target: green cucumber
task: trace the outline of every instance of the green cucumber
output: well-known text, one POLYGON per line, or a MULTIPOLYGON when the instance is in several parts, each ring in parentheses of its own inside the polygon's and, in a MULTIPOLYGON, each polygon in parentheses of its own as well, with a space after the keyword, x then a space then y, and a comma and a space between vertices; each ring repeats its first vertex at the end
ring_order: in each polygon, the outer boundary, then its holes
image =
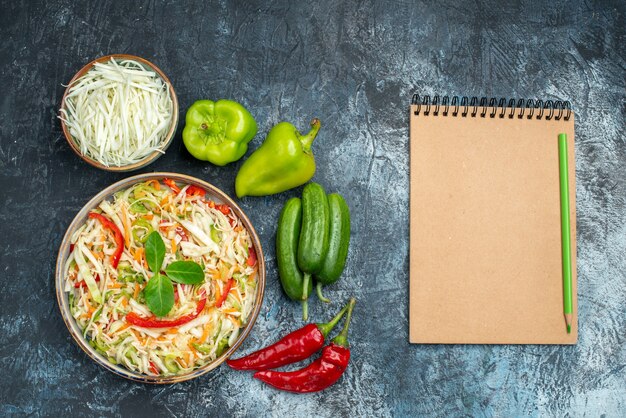
POLYGON ((281 283, 284 291, 290 299, 303 301, 303 316, 307 316, 307 299, 312 290, 312 282, 307 274, 306 278, 298 267, 297 258, 298 245, 300 236, 302 217, 302 201, 298 198, 292 198, 286 202, 281 212, 278 225, 276 239, 276 246, 278 270, 281 283))
POLYGON ((316 183, 309 183, 303 188, 302 203, 302 224, 298 248, 298 255, 297 259, 299 268, 305 273, 312 274, 318 273, 321 269, 329 247, 329 209, 327 196, 322 186, 316 183))
POLYGON ((323 285, 327 285, 335 283, 339 278, 344 270, 347 257, 350 238, 350 216, 349 207, 341 195, 334 193, 328 196, 330 218, 329 235, 329 248, 320 271, 315 275, 317 282, 323 285))

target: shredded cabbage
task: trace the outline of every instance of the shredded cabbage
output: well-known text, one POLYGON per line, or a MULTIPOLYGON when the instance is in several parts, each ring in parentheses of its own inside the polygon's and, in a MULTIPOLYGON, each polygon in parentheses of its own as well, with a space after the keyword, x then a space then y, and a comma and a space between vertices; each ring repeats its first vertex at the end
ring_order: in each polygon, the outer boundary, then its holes
POLYGON ((59 118, 63 120, 79 148, 81 153, 107 166, 122 166, 136 163, 156 150, 162 152, 161 145, 172 123, 173 111, 173 103, 168 85, 156 72, 145 69, 143 65, 133 60, 116 61, 112 58, 109 62, 97 63, 88 71, 71 85, 59 118))

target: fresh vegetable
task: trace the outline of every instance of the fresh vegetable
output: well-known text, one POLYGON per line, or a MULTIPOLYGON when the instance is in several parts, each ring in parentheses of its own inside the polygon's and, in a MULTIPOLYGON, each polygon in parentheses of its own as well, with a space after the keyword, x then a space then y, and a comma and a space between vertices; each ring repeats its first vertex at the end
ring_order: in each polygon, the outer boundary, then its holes
POLYGON ((279 276, 283 289, 290 299, 302 301, 303 319, 306 320, 308 316, 308 304, 307 300, 312 290, 312 282, 309 275, 305 277, 298 267, 297 260, 298 243, 299 243, 302 219, 302 206, 300 198, 293 198, 287 201, 281 212, 278 224, 276 239, 276 244, 277 260, 279 276))
POLYGON ((111 222, 111 221, 101 214, 92 212, 87 216, 90 218, 97 219, 105 228, 110 230, 114 234, 114 238, 116 246, 115 250, 111 257, 111 262, 113 269, 117 268, 120 259, 124 249, 124 238, 121 232, 115 223, 111 222))
POLYGON ((317 282, 317 292, 320 299, 326 301, 321 291, 321 286, 335 283, 341 275, 344 269, 347 257, 350 238, 350 212, 347 204, 341 195, 335 193, 328 195, 330 225, 329 226, 329 248, 322 264, 322 269, 315 274, 317 282))
POLYGON ((279 193, 306 183, 313 177, 316 168, 314 156, 311 150, 311 146, 321 126, 319 119, 313 119, 310 132, 302 136, 293 125, 286 122, 282 122, 273 127, 268 134, 264 142, 242 165, 236 177, 235 188, 238 197, 249 196, 261 196, 279 193))
POLYGON ((316 274, 321 270, 327 253, 329 248, 329 208, 327 196, 322 186, 316 183, 309 183, 304 187, 302 195, 302 226, 299 240, 298 251, 298 267, 306 274, 316 274))
POLYGON ((216 301, 215 306, 218 308, 222 307, 223 304, 226 300, 235 282, 235 280, 231 278, 232 279, 229 279, 224 288, 220 297, 216 301))
POLYGON ((68 294, 71 314, 90 345, 111 362, 136 372, 151 375, 172 375, 186 373, 212 362, 234 344, 254 308, 259 262, 249 264, 253 243, 249 233, 235 213, 226 204, 222 207, 207 199, 206 194, 170 179, 166 187, 165 180, 141 182, 118 192, 109 200, 102 201, 95 212, 106 220, 94 215, 78 228, 70 239, 71 251, 64 266, 65 290, 68 294), (117 268, 113 268, 113 257, 120 247, 122 251, 117 268), (169 311, 162 317, 168 306, 167 297, 173 293, 174 302, 169 311), (125 233, 121 241, 117 237, 113 226, 125 233), (142 208, 134 212, 131 207, 142 208))
POLYGON ((136 163, 155 151, 160 150, 173 121, 174 106, 169 85, 155 72, 146 68, 140 63, 134 60, 111 60, 107 62, 95 63, 93 67, 71 84, 59 116, 64 122, 81 153, 107 166, 121 166, 136 163))
POLYGON ((317 324, 308 324, 301 328, 292 332, 273 344, 239 359, 230 359, 226 362, 231 368, 239 370, 264 370, 271 369, 303 360, 311 356, 322 348, 326 337, 340 320, 348 308, 347 304, 330 322, 317 324))
POLYGON ((131 324, 145 328, 168 328, 180 326, 190 322, 197 317, 204 310, 206 303, 206 297, 204 296, 199 301, 194 311, 191 313, 172 320, 159 320, 152 318, 143 318, 131 311, 126 317, 126 321, 131 324))
POLYGON ((216 165, 222 166, 240 159, 247 152, 248 144, 257 133, 257 125, 252 115, 239 103, 229 100, 220 100, 216 102, 208 100, 198 100, 188 110, 186 116, 186 124, 182 134, 184 143, 191 155, 200 160, 208 161, 216 165))
POLYGON ((163 181, 175 194, 179 194, 181 190, 176 184, 174 180, 168 178, 164 178, 163 181))
POLYGON ((323 348, 321 356, 306 367, 293 371, 277 371, 269 370, 259 371, 254 374, 254 378, 258 379, 278 389, 298 393, 307 393, 321 391, 332 385, 338 381, 345 371, 348 365, 350 357, 349 345, 347 335, 355 300, 352 298, 348 306, 346 323, 341 333, 333 339, 329 345, 323 348))

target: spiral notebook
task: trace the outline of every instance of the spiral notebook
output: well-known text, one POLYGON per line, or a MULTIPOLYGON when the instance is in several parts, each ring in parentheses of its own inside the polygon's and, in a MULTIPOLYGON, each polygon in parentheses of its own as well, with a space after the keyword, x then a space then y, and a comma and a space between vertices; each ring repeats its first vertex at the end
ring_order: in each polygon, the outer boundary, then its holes
POLYGON ((574 129, 574 115, 568 102, 480 98, 420 97, 414 94, 410 112, 410 343, 491 344, 575 344, 577 339, 574 129), (568 156, 573 274, 573 321, 571 334, 567 334, 563 312, 558 133, 568 134, 568 156))

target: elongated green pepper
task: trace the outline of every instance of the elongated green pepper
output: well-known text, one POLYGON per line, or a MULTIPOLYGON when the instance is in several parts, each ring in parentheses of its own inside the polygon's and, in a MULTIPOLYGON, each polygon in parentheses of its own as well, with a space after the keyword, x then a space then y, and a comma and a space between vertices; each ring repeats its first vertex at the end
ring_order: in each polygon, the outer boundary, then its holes
POLYGON ((235 185, 237 197, 250 196, 264 196, 279 193, 306 183, 313 177, 316 167, 314 156, 311 150, 311 146, 321 126, 320 120, 316 118, 311 123, 311 131, 305 135, 301 135, 292 124, 283 121, 272 128, 263 144, 244 162, 237 175, 235 185))
POLYGON ((186 124, 182 134, 184 144, 191 155, 200 160, 208 161, 216 165, 222 166, 240 159, 247 151, 249 142, 257 134, 257 124, 251 114, 239 103, 229 100, 220 100, 216 102, 208 100, 198 100, 188 110, 186 114, 186 124))

